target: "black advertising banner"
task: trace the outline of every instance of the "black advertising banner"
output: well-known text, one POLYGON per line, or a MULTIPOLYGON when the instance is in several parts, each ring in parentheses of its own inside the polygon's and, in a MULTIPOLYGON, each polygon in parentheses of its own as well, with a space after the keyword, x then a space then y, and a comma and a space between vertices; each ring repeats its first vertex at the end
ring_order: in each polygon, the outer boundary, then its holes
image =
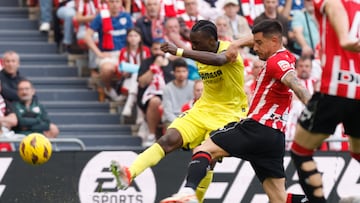
MULTIPOLYGON (((16 152, 10 153, 0 153, 0 203, 106 203, 151 203, 156 202, 174 193, 182 186, 189 161, 191 156, 190 152, 177 151, 169 155, 156 166, 143 172, 126 191, 118 191, 113 178, 109 169, 109 164, 112 159, 118 160, 128 166, 135 158, 139 151, 119 151, 85 152, 78 151, 74 152, 55 152, 49 162, 40 166, 32 166, 24 163, 16 152)), ((267 198, 249 163, 235 158, 225 158, 223 162, 216 166, 213 180, 206 195, 205 203, 257 203, 268 202, 267 198)), ((360 190, 360 164, 350 157, 349 153, 339 152, 324 152, 316 154, 315 159, 323 176, 325 194, 329 202, 338 202, 339 198, 352 195, 358 195, 360 190)), ((302 193, 294 167, 288 155, 284 159, 284 164, 287 176, 287 191, 294 193, 302 193)))

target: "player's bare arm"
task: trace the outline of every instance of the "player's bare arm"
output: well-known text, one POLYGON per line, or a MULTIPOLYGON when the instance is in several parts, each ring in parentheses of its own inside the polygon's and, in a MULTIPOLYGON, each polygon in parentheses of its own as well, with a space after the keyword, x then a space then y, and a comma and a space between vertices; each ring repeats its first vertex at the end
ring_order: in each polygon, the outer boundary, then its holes
POLYGON ((291 89, 293 90, 296 95, 299 99, 301 101, 305 104, 307 104, 307 103, 311 97, 311 95, 309 91, 302 85, 295 72, 293 71, 289 71, 282 80, 283 83, 291 89))
POLYGON ((349 36, 349 29, 350 25, 349 24, 348 15, 343 5, 340 0, 333 0, 331 1, 327 1, 325 5, 325 11, 328 17, 332 27, 333 27, 338 37, 341 47, 349 51, 356 52, 360 52, 360 39, 355 36, 349 36))
POLYGON ((226 52, 226 56, 228 60, 229 61, 234 62, 236 59, 239 52, 239 48, 244 47, 252 47, 254 43, 253 36, 252 34, 245 36, 231 43, 231 44, 228 48, 226 52))
MULTIPOLYGON (((216 53, 203 51, 199 51, 186 49, 182 51, 181 56, 192 59, 204 64, 210 65, 219 66, 223 65, 228 62, 228 61, 225 55, 225 52, 221 53, 216 53)), ((169 53, 173 55, 177 55, 178 47, 170 43, 166 42, 161 45, 161 50, 165 52, 169 53)))

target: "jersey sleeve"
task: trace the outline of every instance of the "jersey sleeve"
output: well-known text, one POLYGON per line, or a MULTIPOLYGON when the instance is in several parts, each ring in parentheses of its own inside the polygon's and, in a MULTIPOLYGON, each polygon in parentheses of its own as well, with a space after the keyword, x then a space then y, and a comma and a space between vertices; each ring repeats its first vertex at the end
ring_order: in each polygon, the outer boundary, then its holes
POLYGON ((268 62, 267 68, 269 69, 268 73, 272 73, 272 77, 276 79, 281 80, 286 73, 290 71, 294 71, 294 64, 287 60, 282 58, 278 59, 275 58, 269 61, 268 62))
POLYGON ((102 25, 101 20, 102 20, 100 14, 98 14, 93 20, 90 24, 90 28, 95 31, 97 32, 101 31, 101 23, 102 25))

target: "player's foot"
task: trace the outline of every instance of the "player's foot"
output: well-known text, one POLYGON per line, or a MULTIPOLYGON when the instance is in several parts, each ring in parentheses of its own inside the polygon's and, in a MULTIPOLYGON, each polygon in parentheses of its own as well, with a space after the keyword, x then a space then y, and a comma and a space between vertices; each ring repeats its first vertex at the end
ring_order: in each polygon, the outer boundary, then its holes
POLYGON ((181 193, 177 193, 170 197, 164 199, 159 202, 162 203, 199 203, 199 202, 194 192, 194 194, 181 193))
POLYGON ((339 202, 340 203, 360 203, 360 196, 351 196, 353 197, 341 198, 339 202))
POLYGON ((117 188, 120 190, 126 190, 129 186, 131 182, 131 176, 130 172, 128 168, 124 166, 122 166, 116 161, 113 160, 112 159, 110 168, 112 173, 115 177, 117 184, 117 188))

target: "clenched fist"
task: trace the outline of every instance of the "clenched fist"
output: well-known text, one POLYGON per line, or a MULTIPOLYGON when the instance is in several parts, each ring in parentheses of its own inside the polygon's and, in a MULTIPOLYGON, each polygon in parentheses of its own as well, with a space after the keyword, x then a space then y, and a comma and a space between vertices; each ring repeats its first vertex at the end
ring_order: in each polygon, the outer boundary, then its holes
POLYGON ((166 42, 162 44, 161 45, 161 50, 166 53, 169 53, 173 55, 176 55, 177 47, 173 44, 166 42))

